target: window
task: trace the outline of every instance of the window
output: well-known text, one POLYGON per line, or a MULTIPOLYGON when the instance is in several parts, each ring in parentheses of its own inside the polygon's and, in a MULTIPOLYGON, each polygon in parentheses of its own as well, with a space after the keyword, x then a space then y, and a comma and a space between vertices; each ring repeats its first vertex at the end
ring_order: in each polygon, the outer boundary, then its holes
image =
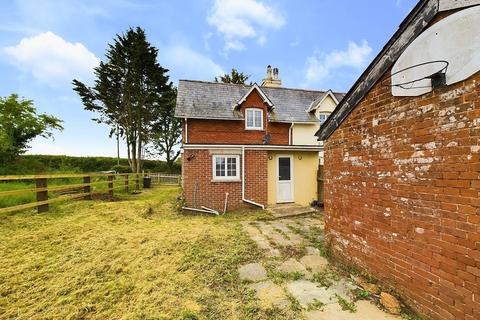
POLYGON ((246 120, 245 121, 245 125, 247 130, 263 130, 263 109, 247 108, 245 111, 245 116, 246 120))
POLYGON ((213 155, 213 180, 239 180, 239 155, 213 155))
POLYGON ((328 113, 322 113, 318 115, 318 117, 320 121, 320 123, 321 123, 325 122, 329 115, 328 113))

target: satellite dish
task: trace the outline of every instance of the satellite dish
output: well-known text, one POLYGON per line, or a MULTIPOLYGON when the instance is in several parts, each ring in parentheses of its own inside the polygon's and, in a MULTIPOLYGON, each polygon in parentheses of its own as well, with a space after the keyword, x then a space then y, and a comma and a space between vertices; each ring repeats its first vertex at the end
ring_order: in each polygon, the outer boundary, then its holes
POLYGON ((264 135, 263 140, 263 144, 270 144, 272 138, 270 133, 268 133, 264 135))
POLYGON ((405 50, 398 59, 392 69, 391 82, 393 96, 418 96, 430 92, 435 86, 450 85, 466 79, 480 70, 480 34, 479 30, 480 22, 480 5, 457 12, 446 17, 427 29, 414 40, 405 50))

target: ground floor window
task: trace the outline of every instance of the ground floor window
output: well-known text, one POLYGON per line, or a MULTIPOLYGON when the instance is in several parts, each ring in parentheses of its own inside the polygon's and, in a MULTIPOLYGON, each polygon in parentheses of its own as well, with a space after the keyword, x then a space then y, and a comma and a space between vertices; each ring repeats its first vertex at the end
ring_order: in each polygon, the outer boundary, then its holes
POLYGON ((239 180, 239 155, 213 155, 213 176, 214 180, 239 180))

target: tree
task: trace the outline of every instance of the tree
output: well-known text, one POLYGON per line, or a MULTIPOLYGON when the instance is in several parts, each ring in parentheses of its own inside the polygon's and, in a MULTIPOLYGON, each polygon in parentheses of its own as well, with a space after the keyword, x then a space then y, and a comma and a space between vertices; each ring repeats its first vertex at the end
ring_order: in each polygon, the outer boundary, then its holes
POLYGON ((62 121, 55 117, 45 114, 38 114, 32 100, 27 100, 19 99, 18 94, 12 94, 7 97, 0 97, 0 164, 4 165, 12 161, 21 154, 25 152, 29 147, 29 143, 35 138, 39 136, 49 138, 53 136, 52 130, 64 130, 61 125, 62 121))
POLYGON ((109 125, 111 129, 110 136, 116 134, 118 125, 118 134, 126 140, 128 160, 133 172, 141 172, 143 155, 145 147, 152 135, 153 126, 156 121, 165 101, 164 96, 171 94, 172 85, 167 74, 168 70, 160 66, 157 60, 158 50, 147 41, 145 31, 138 27, 134 29, 130 28, 125 34, 117 35, 112 44, 109 44, 106 54, 106 60, 94 69, 96 79, 94 87, 89 87, 77 80, 73 80, 74 89, 80 96, 86 110, 97 112, 99 117, 92 120, 109 125))
POLYGON ((215 82, 231 83, 236 84, 245 84, 246 82, 250 77, 250 75, 247 75, 242 72, 239 73, 236 68, 232 68, 230 74, 223 74, 225 75, 218 77, 220 78, 219 80, 216 76, 215 78, 215 82))
POLYGON ((176 88, 170 94, 165 96, 165 102, 160 110, 157 122, 154 125, 151 153, 160 155, 161 156, 165 156, 168 168, 172 171, 174 163, 180 154, 180 150, 174 148, 181 143, 181 122, 179 118, 176 118, 174 114, 176 101, 176 88))

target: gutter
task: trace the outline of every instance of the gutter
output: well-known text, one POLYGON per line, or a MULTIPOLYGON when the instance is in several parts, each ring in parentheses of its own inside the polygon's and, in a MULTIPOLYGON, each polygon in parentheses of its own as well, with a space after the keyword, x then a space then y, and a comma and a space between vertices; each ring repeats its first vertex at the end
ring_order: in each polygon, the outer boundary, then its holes
POLYGON ((289 151, 322 151, 324 147, 316 145, 273 145, 237 144, 185 144, 181 147, 184 149, 235 149, 244 148, 248 150, 256 150, 289 151))
POLYGON ((247 199, 245 197, 245 178, 246 180, 245 171, 245 148, 246 147, 242 146, 242 189, 242 201, 259 207, 263 209, 264 211, 265 207, 264 205, 263 205, 247 199))

